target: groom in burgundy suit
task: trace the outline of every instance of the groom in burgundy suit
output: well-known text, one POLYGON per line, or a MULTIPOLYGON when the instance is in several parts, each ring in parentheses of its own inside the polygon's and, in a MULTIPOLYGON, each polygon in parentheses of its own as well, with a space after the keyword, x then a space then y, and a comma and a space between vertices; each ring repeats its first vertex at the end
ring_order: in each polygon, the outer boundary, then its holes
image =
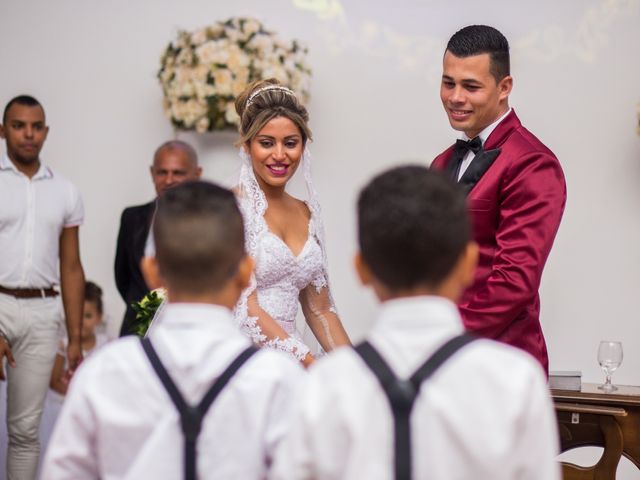
POLYGON ((538 291, 544 266, 560 223, 566 200, 566 188, 562 169, 554 153, 523 126, 507 101, 514 82, 510 74, 508 41, 498 30, 487 26, 474 25, 463 28, 451 37, 444 54, 441 99, 452 127, 463 133, 456 143, 435 158, 431 168, 442 170, 462 186, 467 193, 475 240, 480 246, 479 264, 474 283, 466 292, 459 305, 467 329, 480 335, 510 344, 531 353, 548 372, 548 357, 545 341, 539 320, 540 304, 538 291))

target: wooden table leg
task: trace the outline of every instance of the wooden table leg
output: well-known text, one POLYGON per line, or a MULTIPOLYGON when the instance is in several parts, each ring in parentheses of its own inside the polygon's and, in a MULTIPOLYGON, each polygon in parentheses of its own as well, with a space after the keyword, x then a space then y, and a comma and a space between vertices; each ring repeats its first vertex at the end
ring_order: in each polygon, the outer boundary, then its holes
POLYGON ((590 467, 583 467, 566 462, 561 462, 563 477, 564 480, 615 480, 617 467, 620 460, 623 449, 623 439, 621 430, 617 422, 614 417, 607 415, 601 415, 599 418, 599 425, 604 437, 604 447, 603 454, 599 461, 594 465, 590 467))

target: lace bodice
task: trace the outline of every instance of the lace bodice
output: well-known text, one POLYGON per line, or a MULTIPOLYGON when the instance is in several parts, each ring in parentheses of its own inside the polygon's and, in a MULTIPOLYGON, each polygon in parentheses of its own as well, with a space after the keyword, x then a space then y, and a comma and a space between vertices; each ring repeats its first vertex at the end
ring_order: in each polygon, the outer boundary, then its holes
POLYGON ((255 275, 257 286, 258 303, 266 312, 280 324, 289 335, 295 335, 295 321, 299 303, 298 298, 301 290, 312 283, 319 285, 327 284, 324 277, 322 254, 319 244, 311 234, 297 257, 282 240, 274 234, 267 230, 261 237, 258 248, 255 275))
POLYGON ((270 231, 264 217, 267 206, 267 201, 254 176, 251 166, 245 159, 240 178, 239 204, 243 214, 245 225, 247 249, 256 262, 255 274, 250 286, 242 295, 236 307, 235 317, 240 327, 256 343, 288 352, 300 361, 310 352, 296 332, 295 323, 299 305, 302 305, 305 316, 317 315, 323 323, 322 312, 328 310, 336 312, 328 290, 328 284, 326 272, 326 258, 323 246, 322 225, 319 215, 319 208, 314 195, 307 204, 311 213, 308 229, 308 239, 297 257, 281 238, 270 231), (262 310, 277 322, 289 336, 284 339, 278 338, 268 339, 259 326, 256 310, 262 310), (257 305, 251 306, 251 295, 257 296, 257 305), (311 291, 319 295, 312 295, 311 291))

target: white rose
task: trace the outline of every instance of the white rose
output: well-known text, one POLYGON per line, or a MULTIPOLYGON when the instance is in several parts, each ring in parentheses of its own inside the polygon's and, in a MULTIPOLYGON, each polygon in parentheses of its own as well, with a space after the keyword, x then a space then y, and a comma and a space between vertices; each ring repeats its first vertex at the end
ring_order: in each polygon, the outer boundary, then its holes
POLYGON ((284 67, 288 72, 292 74, 294 72, 298 70, 296 66, 294 61, 290 58, 285 58, 284 67))
POLYGON ((249 75, 250 72, 248 68, 244 67, 238 69, 235 73, 235 80, 240 81, 247 83, 248 83, 249 75))
POLYGON ((218 49, 218 45, 216 41, 207 41, 195 49, 196 55, 200 63, 207 64, 214 63, 214 59, 217 54, 218 49))
POLYGON ((174 69, 170 67, 165 67, 162 71, 160 75, 160 79, 163 84, 167 84, 172 78, 172 77, 175 73, 174 69))
POLYGON ((208 33, 211 37, 216 38, 220 37, 224 31, 224 27, 221 23, 217 23, 212 26, 208 27, 207 32, 208 30, 208 33))
POLYGON ((191 44, 197 46, 201 45, 207 41, 207 33, 206 29, 200 29, 191 34, 191 44))
POLYGON ((232 95, 236 97, 240 95, 244 90, 247 86, 248 81, 244 78, 240 78, 236 77, 232 84, 232 95))
POLYGON ((175 100, 171 105, 171 114, 173 118, 179 121, 183 121, 185 116, 185 102, 179 100, 175 100))
POLYGON ((154 289, 153 292, 155 292, 159 298, 163 300, 166 298, 167 294, 167 292, 165 288, 161 287, 160 288, 154 289))
POLYGON ((170 100, 175 99, 177 99, 180 95, 180 86, 181 84, 174 81, 173 80, 166 90, 166 95, 170 100))
POLYGON ((206 117, 201 117, 196 123, 195 128, 198 133, 204 133, 208 130, 210 123, 209 119, 206 117))
POLYGON ((202 64, 198 64, 198 65, 190 69, 189 78, 195 83, 206 83, 209 71, 209 66, 202 64))
POLYGON ((248 19, 244 24, 244 28, 243 29, 246 34, 250 36, 250 35, 255 33, 259 31, 260 27, 260 24, 256 21, 252 19, 248 19))
POLYGON ((199 99, 205 99, 210 96, 217 94, 215 87, 207 83, 195 83, 194 86, 195 96, 199 99))
POLYGON ((230 51, 229 56, 227 63, 228 68, 235 71, 243 67, 247 67, 250 62, 250 58, 243 52, 239 48, 235 51, 230 51))
POLYGON ((207 113, 207 105, 205 101, 192 99, 185 103, 184 108, 184 121, 186 126, 189 127, 193 126, 196 120, 207 113))
POLYGON ((192 62, 192 52, 190 48, 183 48, 177 56, 176 59, 176 63, 182 65, 186 65, 184 64, 190 65, 192 62))
POLYGON ((188 81, 181 83, 179 88, 180 96, 183 96, 190 97, 194 95, 194 87, 192 82, 188 81))
POLYGON ((213 59, 213 63, 222 64, 226 64, 228 60, 229 54, 229 49, 230 45, 228 39, 221 39, 216 41, 217 50, 215 55, 213 59))
POLYGON ((227 69, 218 69, 213 72, 214 84, 216 89, 220 94, 224 95, 228 95, 232 93, 232 84, 233 78, 231 72, 227 69))
POLYGON ((273 44, 271 39, 269 35, 263 34, 256 34, 251 40, 248 45, 255 48, 261 52, 265 52, 273 49, 273 44))
POLYGON ((226 30, 226 34, 230 43, 237 43, 243 36, 241 31, 236 29, 229 28, 226 30))
POLYGON ((165 116, 169 119, 171 119, 172 113, 171 108, 171 104, 170 100, 166 97, 164 98, 163 99, 163 109, 165 116))
POLYGON ((188 66, 184 65, 180 65, 175 71, 176 74, 174 78, 174 81, 180 83, 188 81, 191 77, 191 68, 188 66))
POLYGON ((239 125, 240 119, 240 118, 235 110, 235 106, 234 106, 233 102, 232 102, 227 105, 227 106, 225 110, 225 118, 228 123, 236 125, 239 125))
POLYGON ((274 51, 264 56, 264 59, 268 66, 278 65, 279 67, 282 63, 280 59, 281 55, 281 54, 276 51, 274 51))
POLYGON ((266 66, 265 62, 261 58, 257 58, 252 61, 252 65, 255 70, 259 72, 261 72, 266 66))

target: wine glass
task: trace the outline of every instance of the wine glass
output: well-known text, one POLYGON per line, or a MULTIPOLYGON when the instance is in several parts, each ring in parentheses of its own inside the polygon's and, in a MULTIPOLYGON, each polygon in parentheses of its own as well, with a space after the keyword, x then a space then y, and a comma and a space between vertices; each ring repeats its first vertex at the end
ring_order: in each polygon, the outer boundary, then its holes
POLYGON ((606 392, 612 392, 618 389, 611 382, 611 374, 621 365, 623 358, 622 342, 616 341, 601 341, 598 350, 598 361, 606 376, 605 384, 599 386, 598 388, 606 392))

